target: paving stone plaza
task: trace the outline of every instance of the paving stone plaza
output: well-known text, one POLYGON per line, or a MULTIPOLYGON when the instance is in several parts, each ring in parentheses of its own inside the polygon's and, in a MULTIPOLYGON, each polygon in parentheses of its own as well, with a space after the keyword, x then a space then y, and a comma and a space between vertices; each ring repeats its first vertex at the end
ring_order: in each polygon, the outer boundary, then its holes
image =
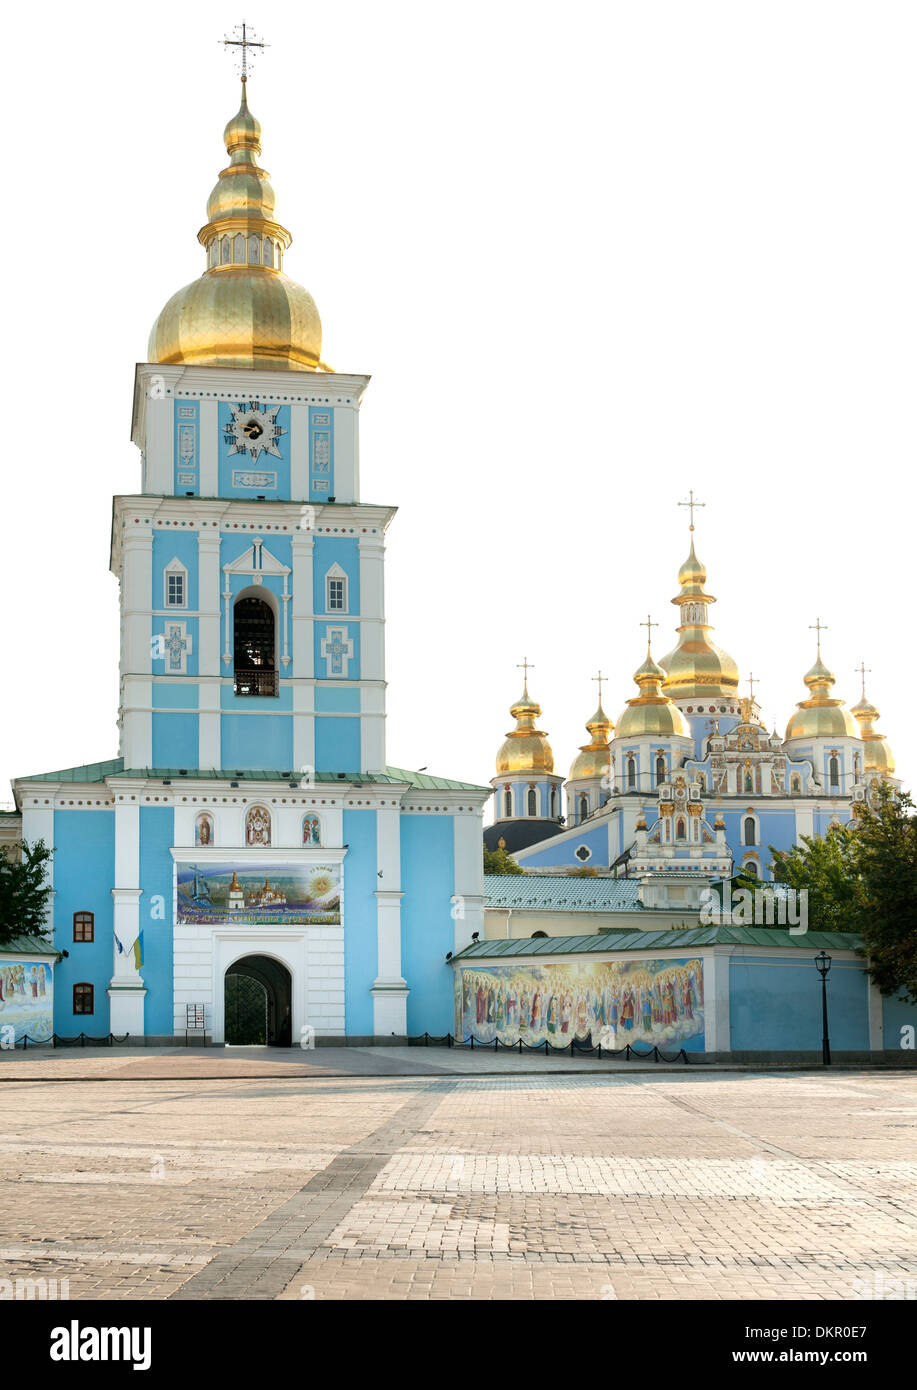
POLYGON ((434 1049, 326 1049, 313 1052, 136 1050, 0 1055, 4 1112, 0 1279, 66 1280, 70 1299, 340 1299, 821 1300, 904 1297, 917 1295, 917 1160, 917 1071, 748 1071, 530 1059, 434 1049))

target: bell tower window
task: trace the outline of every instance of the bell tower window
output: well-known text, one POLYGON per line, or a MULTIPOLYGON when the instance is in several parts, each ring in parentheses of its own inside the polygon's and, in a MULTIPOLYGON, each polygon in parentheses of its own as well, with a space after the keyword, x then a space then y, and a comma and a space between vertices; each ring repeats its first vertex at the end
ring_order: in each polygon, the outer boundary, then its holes
POLYGON ((838 790, 839 786, 839 759, 835 756, 831 756, 829 763, 829 781, 832 790, 838 790))
POLYGON ((532 817, 537 816, 537 794, 535 788, 529 788, 527 796, 527 814, 532 817))
POLYGON ((511 817, 513 813, 512 798, 512 793, 509 787, 504 790, 504 817, 511 817))
POLYGON ((754 845, 756 842, 756 823, 753 816, 747 816, 744 822, 744 841, 746 845, 754 845))
POLYGON ((628 755, 626 776, 628 789, 635 789, 636 785, 636 763, 633 755, 628 755))
POLYGON ((666 769, 665 758, 659 755, 656 760, 656 785, 664 783, 666 774, 666 769))
POLYGON ((251 595, 238 598, 234 608, 234 694, 241 696, 276 696, 278 692, 275 658, 275 618, 273 610, 265 599, 251 595))

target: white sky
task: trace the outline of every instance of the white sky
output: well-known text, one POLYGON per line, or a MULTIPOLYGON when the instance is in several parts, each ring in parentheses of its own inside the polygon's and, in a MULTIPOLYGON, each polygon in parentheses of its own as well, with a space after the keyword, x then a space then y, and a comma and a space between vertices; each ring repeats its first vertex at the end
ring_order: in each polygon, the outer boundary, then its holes
MULTIPOLYGON (((784 728, 814 654, 814 618, 829 624, 823 651, 849 704, 858 699, 857 662, 873 668, 867 684, 906 780, 916 761, 913 641, 903 607, 913 581, 917 257, 917 11, 912 4, 768 0, 764 3, 466 1, 461 7, 355 0, 345 6, 262 3, 244 16, 271 44, 249 84, 282 221, 295 237, 284 268, 313 292, 325 324, 324 356, 340 370, 373 374, 362 412, 363 500, 401 507, 388 535, 388 761, 486 783, 528 655, 559 771, 565 776, 595 704, 594 672, 607 671, 606 708, 617 719, 644 651, 640 620, 653 613, 657 656, 672 644, 677 570, 687 550, 686 514, 675 507, 692 486, 703 501, 696 542, 708 570, 716 639, 754 676, 766 719, 784 728)), ((117 755, 118 585, 108 568, 111 494, 139 489, 139 457, 129 440, 133 369, 162 303, 204 268, 196 234, 224 155, 220 133, 239 102, 234 66, 217 42, 241 16, 189 4, 103 5, 20 8, 15 63, 6 63, 4 447, 2 509, 6 640, 0 689, 0 798, 9 778, 117 755)))

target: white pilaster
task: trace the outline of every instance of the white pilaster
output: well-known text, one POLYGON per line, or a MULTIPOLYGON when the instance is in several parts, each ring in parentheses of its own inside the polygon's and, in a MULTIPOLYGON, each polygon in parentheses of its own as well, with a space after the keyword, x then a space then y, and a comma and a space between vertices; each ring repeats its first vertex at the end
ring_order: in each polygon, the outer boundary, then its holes
POLYGON ((123 532, 123 548, 120 574, 122 625, 121 649, 122 705, 120 713, 121 735, 121 751, 126 767, 146 767, 152 764, 152 596, 152 527, 128 521, 123 532))
POLYGON ((201 400, 199 406, 200 497, 215 498, 219 495, 219 443, 218 402, 214 400, 201 400))
POLYGON ((198 532, 198 602, 199 620, 198 635, 199 733, 198 767, 204 769, 221 767, 220 687, 221 669, 221 601, 220 534, 218 528, 207 526, 198 532))
POLYGON ((115 810, 115 886, 111 889, 114 906, 113 974, 108 992, 111 1008, 110 1030, 116 1034, 129 1033, 135 1037, 144 1035, 144 982, 136 966, 133 947, 140 930, 139 798, 143 784, 139 782, 120 783, 115 810))
POLYGON ((371 989, 373 1000, 374 1034, 383 1038, 392 1035, 405 1036, 407 1031, 406 1006, 409 989, 402 973, 401 946, 401 902, 402 898, 400 872, 400 808, 379 807, 376 813, 377 837, 377 865, 381 875, 379 881, 382 887, 375 892, 377 903, 377 976, 371 989))
POLYGON ((484 939, 484 910, 482 836, 482 816, 480 812, 476 814, 457 814, 453 819, 454 853, 454 892, 452 902, 452 914, 454 922, 454 953, 458 952, 471 943, 472 932, 479 932, 480 939, 484 939))
POLYGON ((730 1018, 730 970, 731 950, 730 946, 715 946, 711 951, 702 953, 703 970, 705 1035, 704 1046, 707 1053, 731 1053, 730 1018))

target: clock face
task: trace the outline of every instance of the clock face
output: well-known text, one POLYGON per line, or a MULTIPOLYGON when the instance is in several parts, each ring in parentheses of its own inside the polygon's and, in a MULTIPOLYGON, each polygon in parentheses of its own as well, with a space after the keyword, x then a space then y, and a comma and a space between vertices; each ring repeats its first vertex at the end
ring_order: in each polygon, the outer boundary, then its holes
POLYGON ((252 402, 247 405, 231 406, 231 420, 227 433, 227 442, 231 442, 229 455, 246 453, 256 461, 262 452, 281 458, 278 440, 286 432, 277 425, 276 419, 281 407, 262 408, 258 402, 252 402))

